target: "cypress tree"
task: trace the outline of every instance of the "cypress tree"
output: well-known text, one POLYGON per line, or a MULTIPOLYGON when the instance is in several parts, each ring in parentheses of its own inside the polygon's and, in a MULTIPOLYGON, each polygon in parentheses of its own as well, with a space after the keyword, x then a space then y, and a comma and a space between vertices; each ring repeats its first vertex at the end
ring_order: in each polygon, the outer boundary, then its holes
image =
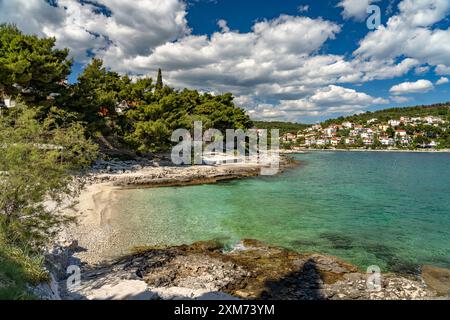
POLYGON ((162 73, 161 69, 158 69, 158 74, 157 78, 156 87, 155 85, 156 90, 161 90, 163 88, 163 84, 162 73))

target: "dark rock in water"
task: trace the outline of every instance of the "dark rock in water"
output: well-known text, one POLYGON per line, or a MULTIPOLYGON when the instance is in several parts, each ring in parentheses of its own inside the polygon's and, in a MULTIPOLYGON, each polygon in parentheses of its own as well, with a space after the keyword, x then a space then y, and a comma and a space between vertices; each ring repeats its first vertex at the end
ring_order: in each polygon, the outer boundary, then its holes
POLYGON ((340 233, 327 232, 321 234, 320 237, 321 238, 325 239, 331 242, 331 247, 335 249, 345 250, 349 250, 352 249, 353 245, 353 240, 352 238, 340 233))
POLYGON ((290 245, 295 248, 297 247, 300 247, 313 246, 317 244, 317 242, 315 241, 304 239, 298 239, 296 240, 292 241, 291 240, 290 245))
POLYGON ((384 261, 388 267, 389 271, 400 274, 417 276, 420 272, 419 265, 409 261, 400 258, 393 252, 391 248, 382 244, 370 244, 372 245, 363 246, 366 251, 372 254, 377 258, 384 261))
POLYGON ((426 265, 421 267, 422 271, 421 274, 423 279, 428 286, 430 288, 436 292, 439 296, 443 296, 450 297, 450 269, 444 269, 426 265))

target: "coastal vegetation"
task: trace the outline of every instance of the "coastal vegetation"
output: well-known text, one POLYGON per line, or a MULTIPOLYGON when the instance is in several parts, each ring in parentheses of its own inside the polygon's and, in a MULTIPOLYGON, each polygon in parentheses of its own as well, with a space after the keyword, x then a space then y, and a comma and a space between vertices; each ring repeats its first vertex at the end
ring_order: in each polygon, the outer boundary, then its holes
POLYGON ((311 126, 307 124, 306 124, 291 122, 275 121, 253 121, 255 127, 259 129, 265 129, 269 131, 272 129, 278 129, 281 136, 282 135, 292 132, 297 132, 305 129, 309 127, 311 126))
POLYGON ((0 298, 30 298, 26 283, 36 283, 46 277, 43 267, 43 249, 62 226, 72 221, 61 213, 64 208, 71 205, 81 186, 77 185, 74 177, 92 164, 101 153, 103 157, 116 156, 146 156, 153 152, 170 150, 171 144, 171 132, 178 128, 192 129, 195 121, 203 121, 203 128, 231 129, 244 129, 252 127, 252 122, 243 109, 236 107, 230 93, 215 95, 187 89, 177 90, 164 85, 162 71, 158 71, 157 82, 148 77, 132 78, 107 69, 99 59, 93 59, 80 74, 76 83, 68 83, 67 79, 71 71, 72 62, 68 49, 55 49, 55 38, 42 39, 34 35, 26 35, 13 25, 0 25, 0 187, 2 191, 0 195, 0 298))

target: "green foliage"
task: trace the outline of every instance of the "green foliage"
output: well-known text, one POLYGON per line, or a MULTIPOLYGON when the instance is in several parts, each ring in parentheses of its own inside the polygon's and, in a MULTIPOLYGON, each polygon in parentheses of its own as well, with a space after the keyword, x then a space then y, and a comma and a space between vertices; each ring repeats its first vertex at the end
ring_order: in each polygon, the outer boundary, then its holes
POLYGON ((88 123, 88 130, 92 133, 99 131, 106 136, 114 136, 116 140, 131 149, 144 154, 149 152, 164 151, 170 148, 171 144, 170 139, 172 131, 179 128, 192 129, 194 121, 202 121, 205 129, 214 128, 221 130, 241 128, 243 129, 252 127, 252 122, 243 110, 234 106, 232 94, 226 94, 215 96, 208 94, 200 94, 194 90, 188 90, 176 91, 162 84, 162 73, 158 71, 158 79, 155 86, 151 78, 142 78, 135 81, 104 68, 101 60, 93 59, 80 76, 78 82, 74 87, 74 97, 68 104, 68 109, 77 112, 80 119, 88 123), (116 107, 125 100, 128 108, 121 113, 117 113, 116 107), (101 108, 105 111, 102 115, 101 108))
POLYGON ((58 213, 67 199, 75 195, 76 191, 71 184, 73 170, 79 170, 89 165, 97 157, 97 147, 84 137, 84 129, 79 123, 73 123, 67 126, 59 126, 53 118, 47 118, 41 123, 36 118, 37 114, 35 110, 23 107, 17 107, 0 117, 0 187, 2 191, 0 195, 0 232, 4 234, 9 244, 32 249, 39 249, 56 232, 59 225, 67 221, 66 217, 58 213))
POLYGON ((362 114, 354 115, 346 117, 340 117, 336 119, 330 119, 322 123, 323 128, 332 124, 341 124, 347 121, 358 124, 366 124, 369 119, 377 118, 381 122, 386 122, 391 119, 400 119, 400 117, 412 117, 435 116, 439 116, 445 119, 450 116, 450 103, 442 103, 426 106, 419 106, 400 108, 393 108, 387 109, 371 112, 367 112, 362 114))
POLYGON ((20 248, 9 245, 6 242, 3 234, 0 234, 0 300, 15 300, 32 299, 34 298, 30 293, 28 289, 28 284, 36 285, 45 281, 48 281, 49 276, 44 267, 44 260, 42 255, 28 252, 20 248))
POLYGON ((271 130, 272 129, 279 129, 280 131, 280 135, 282 135, 288 133, 296 133, 309 127, 311 125, 296 123, 288 122, 274 121, 270 122, 262 121, 254 121, 254 125, 256 128, 263 129, 271 130))
POLYGON ((162 70, 160 69, 158 69, 157 81, 156 84, 155 89, 158 90, 158 91, 163 89, 163 83, 162 74, 162 70))
POLYGON ((38 104, 44 102, 51 93, 58 93, 65 89, 63 82, 70 73, 72 61, 67 59, 68 53, 67 49, 62 50, 54 49, 55 43, 55 38, 42 39, 32 35, 25 35, 13 25, 0 25, 0 96, 5 95, 15 98, 20 95, 24 101, 33 104, 38 104))

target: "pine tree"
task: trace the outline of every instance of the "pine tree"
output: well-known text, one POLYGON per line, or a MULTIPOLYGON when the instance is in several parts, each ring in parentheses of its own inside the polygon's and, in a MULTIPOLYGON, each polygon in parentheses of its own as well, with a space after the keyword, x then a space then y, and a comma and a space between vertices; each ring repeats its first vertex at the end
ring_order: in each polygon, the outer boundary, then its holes
POLYGON ((156 87, 155 85, 156 90, 160 90, 163 89, 163 84, 162 73, 161 69, 158 69, 158 74, 157 78, 156 87))
POLYGON ((15 98, 20 94, 24 100, 37 104, 47 100, 48 95, 52 93, 58 93, 66 88, 62 84, 70 73, 72 62, 68 57, 69 52, 68 49, 59 50, 55 48, 55 38, 49 38, 42 39, 34 35, 24 35, 15 25, 0 24, 0 97, 4 95, 15 98))

